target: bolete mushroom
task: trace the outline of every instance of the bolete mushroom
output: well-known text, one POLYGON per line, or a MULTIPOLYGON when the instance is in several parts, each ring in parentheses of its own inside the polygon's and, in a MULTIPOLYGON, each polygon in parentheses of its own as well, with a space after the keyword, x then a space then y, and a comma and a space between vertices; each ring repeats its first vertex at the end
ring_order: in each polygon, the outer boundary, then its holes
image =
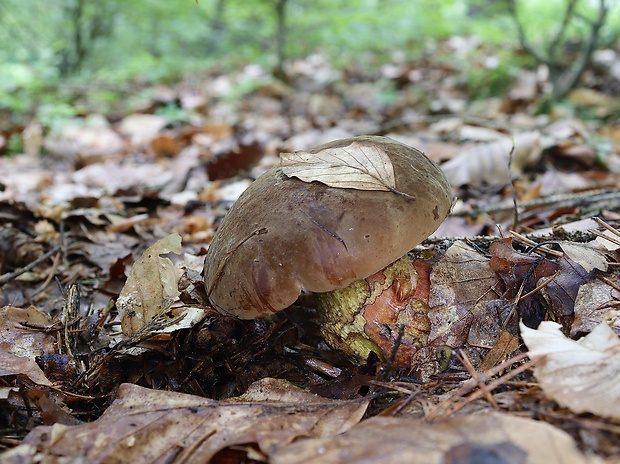
POLYGON ((204 277, 207 294, 212 305, 222 313, 246 319, 268 316, 293 304, 303 290, 321 293, 343 288, 356 281, 367 278, 394 262, 433 233, 449 213, 451 205, 451 189, 441 169, 420 151, 389 138, 377 136, 361 136, 327 143, 304 152, 282 154, 282 162, 257 179, 237 200, 221 223, 209 247, 206 259, 204 277))

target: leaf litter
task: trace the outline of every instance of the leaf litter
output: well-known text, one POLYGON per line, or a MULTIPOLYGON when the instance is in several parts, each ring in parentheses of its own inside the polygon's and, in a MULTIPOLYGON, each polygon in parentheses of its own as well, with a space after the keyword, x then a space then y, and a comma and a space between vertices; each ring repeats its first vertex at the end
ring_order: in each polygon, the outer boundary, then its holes
MULTIPOLYGON (((324 83, 321 76, 338 74, 326 64, 301 60, 291 65, 298 72, 285 91, 266 84, 243 97, 242 106, 225 96, 245 74, 214 76, 198 86, 193 79, 165 89, 192 113, 191 123, 171 123, 158 116, 107 118, 95 114, 79 118, 58 134, 45 133, 35 120, 23 134, 27 153, 1 158, 0 227, 4 244, 0 258, 2 311, 1 460, 8 462, 60 462, 74 456, 154 462, 166 457, 180 463, 196 457, 214 462, 349 462, 366 458, 383 463, 398 455, 426 462, 460 462, 464 459, 502 459, 506 462, 601 462, 593 453, 612 463, 620 455, 618 418, 603 402, 617 402, 613 385, 593 396, 579 389, 603 387, 607 375, 617 376, 613 345, 620 331, 617 238, 619 198, 617 180, 620 149, 616 120, 582 122, 571 115, 552 121, 533 112, 538 93, 523 79, 499 106, 490 100, 470 105, 452 79, 442 79, 452 71, 427 57, 423 68, 384 75, 398 84, 404 98, 387 107, 372 79, 359 83, 360 69, 349 69, 337 88, 324 83), (312 320, 312 297, 304 294, 297 308, 272 320, 241 321, 222 316, 208 307, 200 274, 207 245, 224 213, 251 181, 278 161, 278 153, 294 154, 314 145, 362 133, 376 133, 412 143, 454 173, 455 194, 461 198, 443 228, 413 259, 425 290, 418 295, 429 332, 405 369, 371 358, 358 367, 324 345, 312 320), (540 330, 522 329, 550 341, 528 362, 520 340, 519 319, 540 330), (579 378, 560 363, 585 352, 596 362, 579 364, 579 378), (608 324, 604 347, 568 339, 598 334, 608 324), (406 93, 414 88, 427 93, 429 106, 406 93), (509 241, 496 227, 520 233, 509 241), (562 323, 548 333, 547 318, 562 323), (507 166, 514 139, 513 166, 507 166), (164 247, 148 250, 163 238, 164 247)), ((352 157, 320 160, 304 181, 328 181, 334 162, 342 169, 336 187, 394 189, 380 153, 354 153, 352 157)), ((572 96, 576 105, 585 104, 583 91, 572 96)))

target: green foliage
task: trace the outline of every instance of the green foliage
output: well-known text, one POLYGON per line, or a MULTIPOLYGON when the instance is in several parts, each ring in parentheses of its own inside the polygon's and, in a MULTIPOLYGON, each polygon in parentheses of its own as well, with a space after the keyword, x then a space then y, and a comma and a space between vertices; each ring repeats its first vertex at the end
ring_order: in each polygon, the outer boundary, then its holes
MULTIPOLYGON (((518 56, 508 50, 499 49, 494 56, 487 57, 488 65, 464 66, 466 70, 462 76, 463 84, 470 99, 482 99, 498 95, 500 95, 508 89, 521 70, 534 67, 535 62, 528 56, 518 56)), ((473 62, 472 57, 468 59, 473 62)))
POLYGON ((169 104, 157 109, 155 113, 156 114, 166 118, 168 121, 178 123, 187 123, 191 117, 191 113, 181 108, 176 104, 169 104))
POLYGON ((7 149, 8 156, 21 153, 25 152, 24 151, 23 139, 20 134, 16 133, 12 133, 8 140, 7 149))
MULTIPOLYGON (((48 94, 60 86, 92 86, 90 96, 101 111, 108 111, 124 93, 112 90, 133 82, 172 82, 188 70, 212 66, 235 69, 252 61, 271 69, 276 49, 276 0, 143 0, 139 2, 71 0, 59 0, 52 5, 36 0, 1 0, 0 5, 0 110, 22 113, 50 100, 48 94)), ((354 60, 370 67, 392 61, 395 53, 406 60, 418 57, 435 41, 454 35, 476 35, 485 42, 502 48, 509 42, 516 43, 515 27, 502 0, 287 0, 285 55, 290 58, 301 57, 316 53, 326 54, 333 66, 345 66, 354 60)), ((500 65, 491 69, 471 69, 462 77, 466 86, 479 96, 500 92, 521 63, 508 53, 503 53, 500 65)), ((546 33, 558 25, 557 10, 567 0, 518 0, 519 14, 530 33, 542 44, 546 33)), ((620 26, 619 11, 614 11, 604 32, 611 39, 617 37, 620 26)), ((235 91, 236 97, 251 91, 257 82, 244 82, 235 91)), ((579 12, 588 18, 593 14, 593 6, 582 0, 579 12)), ((579 39, 583 26, 573 25, 568 33, 570 38, 579 39)), ((72 103, 67 95, 61 95, 61 103, 72 103)), ((463 70, 471 63, 462 61, 463 70)))
POLYGON ((79 114, 76 107, 67 103, 58 102, 56 103, 48 103, 40 105, 36 115, 38 120, 43 127, 47 128, 52 132, 58 132, 71 120, 79 114))

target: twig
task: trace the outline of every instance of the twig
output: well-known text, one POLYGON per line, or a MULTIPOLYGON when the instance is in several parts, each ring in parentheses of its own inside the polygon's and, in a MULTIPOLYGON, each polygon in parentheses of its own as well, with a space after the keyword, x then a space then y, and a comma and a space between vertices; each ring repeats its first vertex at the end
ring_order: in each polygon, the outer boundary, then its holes
POLYGON ((42 262, 59 252, 62 248, 62 246, 57 246, 42 255, 27 265, 12 272, 0 276, 0 286, 2 286, 10 281, 23 274, 29 271, 42 262))
POLYGON ((56 254, 52 262, 52 266, 48 273, 48 276, 44 282, 32 293, 15 304, 16 307, 20 307, 28 303, 32 304, 35 302, 34 298, 46 289, 52 280, 53 280, 60 262, 60 255, 56 254))
POLYGON ((510 185, 513 204, 513 222, 512 229, 516 230, 519 219, 518 201, 516 191, 514 184, 514 179, 512 178, 511 169, 513 159, 513 155, 515 150, 515 141, 513 135, 511 149, 509 154, 508 165, 508 181, 510 185))
POLYGON ((593 52, 599 42, 600 31, 605 22, 610 7, 606 4, 606 0, 599 0, 598 15, 594 21, 584 17, 575 10, 577 0, 569 0, 565 9, 560 26, 550 41, 545 54, 541 54, 530 42, 527 37, 522 23, 517 12, 516 0, 508 0, 508 9, 516 25, 519 41, 524 50, 529 54, 540 64, 546 65, 549 69, 550 77, 553 87, 553 97, 562 99, 577 83, 591 62, 593 52), (563 41, 570 22, 574 17, 585 21, 589 28, 589 35, 583 42, 578 58, 572 66, 566 64, 567 60, 559 57, 558 48, 563 41))
POLYGON ((510 235, 517 240, 530 246, 534 247, 534 250, 532 250, 540 255, 549 254, 559 258, 561 258, 565 255, 562 252, 550 249, 538 244, 532 240, 521 234, 511 230, 510 235))
MULTIPOLYGON (((523 209, 533 209, 539 207, 555 205, 557 206, 565 204, 573 206, 580 206, 590 204, 595 202, 612 200, 616 201, 620 201, 620 191, 598 190, 573 194, 562 194, 546 196, 525 202, 519 203, 519 207, 523 209)), ((474 208, 468 211, 466 210, 450 214, 452 216, 464 216, 471 217, 480 215, 513 211, 514 205, 500 205, 496 206, 474 208)))
POLYGON ((443 415, 449 415, 455 413, 469 403, 485 395, 527 369, 533 366, 539 359, 534 359, 527 362, 510 372, 481 388, 476 392, 458 402, 453 401, 458 397, 462 397, 487 380, 491 378, 507 368, 514 363, 519 362, 527 358, 527 353, 523 353, 499 364, 488 371, 481 373, 478 379, 469 379, 447 399, 438 404, 428 412, 424 419, 426 421, 431 421, 443 415))

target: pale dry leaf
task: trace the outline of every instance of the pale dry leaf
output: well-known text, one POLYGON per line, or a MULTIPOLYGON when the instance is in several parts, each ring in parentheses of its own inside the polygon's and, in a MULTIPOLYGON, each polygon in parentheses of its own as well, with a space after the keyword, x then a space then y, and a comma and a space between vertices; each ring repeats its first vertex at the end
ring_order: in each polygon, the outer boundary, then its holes
POLYGON ((171 316, 175 321, 173 324, 165 326, 159 330, 153 331, 156 333, 171 333, 183 329, 191 328, 204 319, 206 312, 205 308, 196 306, 182 305, 184 306, 170 308, 171 316))
POLYGON ((586 243, 581 243, 564 241, 559 243, 560 246, 568 258, 580 265, 588 272, 590 272, 595 269, 602 271, 607 271, 608 265, 604 252, 600 249, 593 247, 586 243))
POLYGON ((600 324, 589 334, 577 342, 562 335, 560 324, 548 321, 540 323, 538 330, 530 329, 521 322, 521 335, 527 347, 530 358, 545 356, 534 366, 534 373, 545 393, 561 405, 567 407, 576 413, 588 412, 605 417, 620 419, 620 355, 620 339, 605 322, 600 324))
POLYGON ((594 239, 594 244, 598 246, 603 249, 610 251, 615 251, 620 249, 620 245, 616 242, 620 241, 620 236, 616 233, 609 230, 604 230, 602 233, 603 236, 597 236, 595 240, 594 239), (609 236, 609 239, 605 238, 609 236))
POLYGON ((458 156, 441 165, 443 171, 452 186, 471 185, 479 185, 485 182, 492 184, 505 184, 509 182, 508 168, 511 150, 514 144, 514 151, 512 155, 511 174, 516 175, 520 174, 524 168, 536 162, 542 153, 543 147, 541 135, 537 132, 529 132, 516 135, 512 138, 505 138, 491 143, 479 144, 463 152, 458 156))
MULTIPOLYGON (((620 334, 620 310, 615 303, 620 299, 620 293, 611 285, 599 279, 593 279, 580 287, 574 305, 574 319, 571 327, 570 336, 573 337, 579 333, 589 333, 602 322, 607 322, 616 333, 620 334)), ((619 284, 616 280, 615 285, 619 284)))
POLYGON ((299 151, 281 154, 281 167, 284 174, 290 177, 295 177, 305 182, 317 181, 332 187, 365 190, 394 191, 396 187, 394 169, 390 158, 382 149, 376 146, 354 142, 347 146, 327 149, 314 153, 299 151))
POLYGON ((477 463, 531 464, 592 464, 603 462, 595 457, 586 457, 581 453, 570 435, 544 422, 498 413, 454 416, 435 423, 429 423, 406 417, 374 417, 364 421, 342 434, 332 437, 298 440, 291 445, 278 448, 270 457, 273 464, 336 464, 361 463, 384 464, 401 463, 418 464, 477 463))
POLYGON ((116 303, 121 319, 121 326, 124 334, 130 336, 134 334, 160 314, 167 310, 179 296, 178 283, 179 277, 173 263, 168 257, 161 256, 172 252, 177 254, 181 254, 181 238, 176 232, 158 241, 144 252, 142 256, 133 266, 116 303))
POLYGON ((265 379, 253 389, 262 390, 261 401, 217 401, 191 395, 167 391, 157 391, 129 384, 120 385, 117 399, 98 420, 87 424, 57 428, 56 439, 50 440, 55 426, 41 426, 34 429, 24 440, 23 444, 12 451, 11 459, 0 455, 0 461, 8 463, 41 462, 66 462, 77 455, 85 462, 130 462, 134 464, 149 464, 155 462, 209 462, 219 451, 231 447, 256 443, 265 456, 277 448, 288 444, 298 437, 330 436, 346 430, 361 419, 366 409, 367 401, 336 401, 318 397, 281 380, 265 379), (277 401, 283 390, 287 398, 293 398, 292 402, 277 401))

